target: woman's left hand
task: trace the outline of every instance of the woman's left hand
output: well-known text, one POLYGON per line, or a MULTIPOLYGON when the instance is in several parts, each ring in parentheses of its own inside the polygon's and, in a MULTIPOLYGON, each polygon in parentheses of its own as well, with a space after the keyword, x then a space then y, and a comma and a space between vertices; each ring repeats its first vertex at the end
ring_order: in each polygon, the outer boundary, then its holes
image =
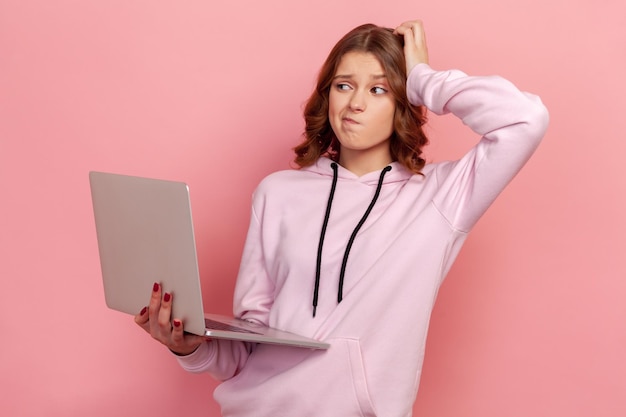
POLYGON ((394 34, 404 37, 404 51, 406 63, 407 76, 415 66, 421 63, 425 63, 428 64, 429 60, 425 34, 422 21, 420 20, 414 20, 412 21, 404 22, 394 30, 394 34))

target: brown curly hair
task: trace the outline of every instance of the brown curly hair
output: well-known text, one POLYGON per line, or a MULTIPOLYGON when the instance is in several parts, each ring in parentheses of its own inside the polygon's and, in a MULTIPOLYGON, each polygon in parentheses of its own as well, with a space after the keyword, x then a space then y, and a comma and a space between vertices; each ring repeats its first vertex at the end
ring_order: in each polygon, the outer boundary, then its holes
POLYGON ((334 47, 320 70, 316 87, 305 105, 304 114, 305 124, 304 141, 294 148, 296 155, 294 162, 301 167, 310 166, 321 156, 327 156, 336 161, 339 160, 340 146, 328 119, 330 86, 342 57, 350 51, 372 53, 379 61, 384 70, 392 93, 395 99, 394 129, 390 141, 390 150, 392 158, 414 173, 420 173, 426 161, 421 157, 422 148, 429 142, 422 128, 426 121, 426 112, 422 106, 415 106, 409 103, 406 92, 406 82, 407 78, 403 48, 403 37, 394 35, 392 29, 381 27, 371 24, 365 24, 354 29, 345 35, 334 47))

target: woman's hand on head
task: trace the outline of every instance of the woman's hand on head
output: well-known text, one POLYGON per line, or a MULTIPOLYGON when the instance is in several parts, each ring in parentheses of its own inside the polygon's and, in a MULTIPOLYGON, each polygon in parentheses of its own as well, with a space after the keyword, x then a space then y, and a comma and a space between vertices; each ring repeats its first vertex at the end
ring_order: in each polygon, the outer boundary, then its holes
POLYGON ((162 294, 161 286, 155 282, 150 300, 149 306, 145 307, 139 314, 135 316, 135 322, 154 338, 167 347, 173 352, 179 355, 186 355, 194 352, 206 338, 194 334, 184 333, 182 320, 171 317, 173 299, 171 294, 168 293, 162 294))
POLYGON ((403 23, 394 30, 394 34, 404 37, 404 50, 407 74, 407 76, 415 66, 421 63, 429 63, 426 39, 423 24, 421 20, 412 20, 403 23))

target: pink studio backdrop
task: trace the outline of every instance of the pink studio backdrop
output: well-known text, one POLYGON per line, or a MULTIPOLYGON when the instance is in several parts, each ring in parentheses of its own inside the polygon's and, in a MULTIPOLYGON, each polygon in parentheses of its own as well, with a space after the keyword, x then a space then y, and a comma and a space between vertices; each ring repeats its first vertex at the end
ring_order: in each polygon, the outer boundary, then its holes
MULTIPOLYGON (((182 372, 168 352, 153 342, 126 316, 104 306, 87 175, 91 169, 187 181, 191 186, 206 307, 228 312, 248 217, 251 192, 260 179, 271 171, 287 168, 302 129, 301 107, 311 90, 317 70, 334 42, 353 26, 369 21, 389 26, 417 17, 425 20, 433 68, 457 67, 473 74, 500 74, 541 96, 551 111, 551 128, 537 154, 477 226, 440 293, 433 315, 421 387, 415 407, 416 416, 581 416, 626 416, 626 290, 624 196, 626 34, 621 1, 476 0, 447 2, 322 0, 308 3, 282 0, 224 2, 144 0, 140 1, 0 0, 0 338, 0 414, 8 416, 217 416, 218 410, 211 396, 215 383, 207 376, 182 372)), ((455 158, 477 139, 452 117, 431 117, 429 159, 455 158)))

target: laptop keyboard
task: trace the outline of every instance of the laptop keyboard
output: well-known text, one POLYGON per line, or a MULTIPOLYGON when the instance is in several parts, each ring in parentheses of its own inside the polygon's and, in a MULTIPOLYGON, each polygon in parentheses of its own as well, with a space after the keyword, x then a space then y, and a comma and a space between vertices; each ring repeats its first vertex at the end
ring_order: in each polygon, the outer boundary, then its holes
POLYGON ((256 332, 255 332, 239 327, 234 326, 224 323, 205 318, 205 325, 207 329, 238 332, 242 333, 261 334, 256 332))

